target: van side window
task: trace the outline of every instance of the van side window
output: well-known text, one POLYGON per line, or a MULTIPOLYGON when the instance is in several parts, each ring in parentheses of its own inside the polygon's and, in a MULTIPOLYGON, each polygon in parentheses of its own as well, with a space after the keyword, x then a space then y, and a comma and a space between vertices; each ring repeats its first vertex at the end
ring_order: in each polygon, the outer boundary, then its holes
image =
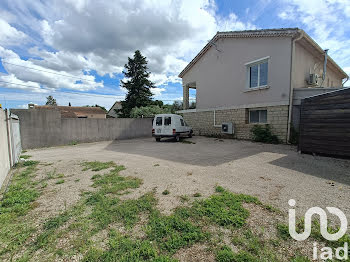
POLYGON ((165 117, 164 120, 164 125, 166 126, 171 125, 171 117, 165 117))
POLYGON ((157 117, 156 120, 156 126, 162 126, 162 117, 157 117))
POLYGON ((181 126, 184 126, 184 122, 182 118, 181 120, 180 118, 181 126))

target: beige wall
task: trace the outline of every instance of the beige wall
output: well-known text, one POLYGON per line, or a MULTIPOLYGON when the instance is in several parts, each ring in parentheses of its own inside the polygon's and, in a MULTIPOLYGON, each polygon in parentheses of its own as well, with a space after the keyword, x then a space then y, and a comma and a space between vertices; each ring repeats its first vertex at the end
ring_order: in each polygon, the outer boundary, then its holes
POLYGON ((241 105, 283 102, 289 102, 290 78, 291 38, 283 37, 262 37, 260 38, 221 38, 216 43, 218 51, 212 46, 205 54, 183 77, 183 85, 196 81, 197 109, 237 106, 241 105), (247 63, 270 55, 268 73, 268 79, 269 89, 246 92, 246 68, 245 63, 247 63))
MULTIPOLYGON (((296 42, 295 49, 295 62, 294 60, 295 74, 293 80, 293 87, 298 88, 306 87, 307 83, 306 81, 308 78, 310 73, 314 73, 319 75, 321 77, 323 73, 324 56, 318 53, 314 53, 310 50, 307 50, 300 42, 296 42)), ((335 72, 328 63, 326 75, 326 78, 322 86, 325 87, 342 87, 342 79, 340 74, 335 72), (331 85, 333 81, 333 86, 331 85)), ((323 81, 320 78, 319 81, 323 81)))

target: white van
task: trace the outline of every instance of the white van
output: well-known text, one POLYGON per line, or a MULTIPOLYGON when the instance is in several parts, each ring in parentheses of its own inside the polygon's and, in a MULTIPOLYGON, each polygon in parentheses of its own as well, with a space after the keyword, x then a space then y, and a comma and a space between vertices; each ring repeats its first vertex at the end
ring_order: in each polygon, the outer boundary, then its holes
POLYGON ((182 116, 174 114, 159 114, 154 117, 153 123, 152 136, 155 137, 156 141, 159 142, 161 138, 166 137, 174 137, 176 141, 180 141, 180 137, 185 136, 192 137, 193 132, 192 128, 187 125, 182 116))

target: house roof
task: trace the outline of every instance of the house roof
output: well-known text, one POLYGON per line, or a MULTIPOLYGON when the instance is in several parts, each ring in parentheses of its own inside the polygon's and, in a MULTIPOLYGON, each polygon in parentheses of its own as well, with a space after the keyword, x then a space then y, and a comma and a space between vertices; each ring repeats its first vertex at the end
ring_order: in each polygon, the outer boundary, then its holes
POLYGON ((107 114, 108 114, 112 111, 110 110, 117 109, 119 107, 121 107, 121 101, 116 101, 109 110, 107 114))
POLYGON ((63 118, 75 118, 88 115, 95 114, 104 114, 105 116, 106 112, 104 110, 99 107, 82 107, 62 106, 35 106, 35 109, 46 109, 51 110, 56 109, 60 111, 62 119, 63 118))
MULTIPOLYGON (((180 72, 179 77, 183 77, 192 67, 212 46, 218 39, 223 38, 241 38, 264 37, 290 37, 295 38, 301 35, 315 50, 321 54, 323 54, 324 50, 308 35, 301 29, 297 28, 282 28, 278 29, 269 29, 253 30, 235 31, 217 32, 216 34, 204 47, 192 60, 184 69, 180 72)), ((349 76, 336 64, 332 58, 328 56, 328 60, 345 78, 349 76)))

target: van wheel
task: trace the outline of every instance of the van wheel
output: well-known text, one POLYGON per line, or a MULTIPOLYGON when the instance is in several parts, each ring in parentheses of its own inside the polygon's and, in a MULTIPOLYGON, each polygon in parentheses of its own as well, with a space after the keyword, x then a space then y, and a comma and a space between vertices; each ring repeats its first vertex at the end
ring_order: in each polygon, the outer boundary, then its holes
POLYGON ((156 141, 159 142, 160 142, 161 138, 156 138, 156 141))
POLYGON ((193 132, 192 130, 191 130, 188 137, 191 138, 192 138, 193 132))
POLYGON ((180 136, 178 135, 175 137, 175 141, 178 142, 180 141, 180 136))

